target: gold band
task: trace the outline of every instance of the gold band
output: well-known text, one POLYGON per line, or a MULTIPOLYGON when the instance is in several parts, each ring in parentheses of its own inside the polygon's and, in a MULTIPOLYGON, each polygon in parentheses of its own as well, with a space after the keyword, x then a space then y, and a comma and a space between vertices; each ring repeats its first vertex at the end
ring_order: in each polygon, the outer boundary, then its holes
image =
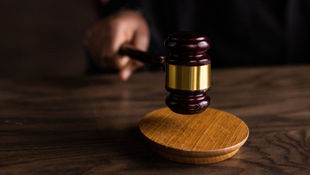
POLYGON ((171 89, 186 90, 200 90, 209 88, 211 85, 211 64, 200 66, 179 66, 166 63, 165 67, 166 71, 166 87, 173 88, 171 89))

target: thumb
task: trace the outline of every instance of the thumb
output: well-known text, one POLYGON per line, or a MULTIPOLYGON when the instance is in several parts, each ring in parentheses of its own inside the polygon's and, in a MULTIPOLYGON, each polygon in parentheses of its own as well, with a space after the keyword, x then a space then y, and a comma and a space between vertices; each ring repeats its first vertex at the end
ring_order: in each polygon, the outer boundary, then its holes
POLYGON ((119 75, 121 79, 121 80, 126 81, 132 74, 135 70, 143 66, 143 63, 139 61, 131 59, 128 63, 124 68, 120 70, 119 75))

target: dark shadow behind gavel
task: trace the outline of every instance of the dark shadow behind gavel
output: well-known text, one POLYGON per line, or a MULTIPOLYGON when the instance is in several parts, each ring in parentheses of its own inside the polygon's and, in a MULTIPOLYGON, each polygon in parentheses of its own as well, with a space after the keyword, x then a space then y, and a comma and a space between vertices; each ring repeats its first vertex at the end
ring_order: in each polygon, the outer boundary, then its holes
POLYGON ((170 92, 166 99, 166 104, 173 112, 183 114, 194 114, 203 112, 210 104, 210 98, 207 93, 211 86, 210 82, 211 66, 211 57, 205 53, 210 47, 210 41, 206 36, 200 33, 192 32, 178 32, 170 35, 164 42, 165 47, 170 51, 170 55, 166 56, 153 56, 145 52, 136 49, 135 47, 128 43, 124 44, 118 53, 125 55, 142 62, 156 67, 163 66, 166 73, 166 80, 165 87, 168 92, 170 92))

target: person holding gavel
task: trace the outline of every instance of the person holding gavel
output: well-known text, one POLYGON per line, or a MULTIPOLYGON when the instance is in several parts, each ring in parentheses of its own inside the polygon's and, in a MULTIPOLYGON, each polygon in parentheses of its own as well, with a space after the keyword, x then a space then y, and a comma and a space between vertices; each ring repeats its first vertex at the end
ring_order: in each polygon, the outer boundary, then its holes
POLYGON ((106 5, 106 13, 103 18, 96 23, 93 27, 88 30, 85 44, 94 64, 91 69, 102 70, 118 70, 121 80, 127 80, 134 71, 143 67, 143 63, 124 55, 119 54, 119 50, 124 43, 130 43, 138 49, 142 51, 147 51, 152 54, 167 54, 163 45, 164 40, 169 35, 177 31, 197 31, 206 34, 211 41, 212 46, 208 53, 212 58, 212 67, 250 66, 271 65, 296 64, 306 63, 310 62, 307 58, 310 36, 310 3, 306 1, 283 0, 275 1, 262 0, 256 1, 249 1, 245 0, 237 1, 229 1, 221 2, 217 1, 187 0, 160 0, 138 1, 110 0, 106 5))

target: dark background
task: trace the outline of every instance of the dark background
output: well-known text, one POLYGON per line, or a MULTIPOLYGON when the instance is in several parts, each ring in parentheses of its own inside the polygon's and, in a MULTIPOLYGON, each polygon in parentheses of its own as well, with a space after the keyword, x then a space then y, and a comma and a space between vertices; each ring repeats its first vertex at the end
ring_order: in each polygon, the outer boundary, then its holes
POLYGON ((27 1, 21 0, 0 0, 0 77, 25 76, 55 76, 62 75, 66 76, 77 75, 81 75, 85 72, 86 66, 86 58, 84 50, 83 43, 87 29, 93 25, 97 18, 97 14, 98 10, 96 9, 93 1, 85 0, 31 0, 27 1))
MULTIPOLYGON (((0 77, 37 76, 60 76, 83 75, 86 71, 88 64, 83 43, 87 29, 91 27, 99 17, 99 13, 104 11, 99 0, 30 0, 26 1, 20 0, 0 0, 0 77)), ((249 6, 247 11, 252 12, 235 19, 250 19, 252 30, 246 37, 251 36, 256 36, 248 40, 252 42, 243 41, 248 46, 262 52, 254 52, 244 47, 232 48, 237 41, 241 41, 239 37, 234 43, 224 46, 218 44, 226 42, 221 42, 220 37, 213 35, 211 30, 208 36, 212 42, 212 47, 208 52, 214 60, 213 65, 214 67, 217 59, 223 67, 221 58, 227 58, 215 54, 218 53, 224 53, 225 50, 229 65, 236 62, 239 67, 243 65, 231 58, 231 55, 235 58, 250 60, 256 60, 264 63, 268 61, 272 63, 273 60, 296 64, 309 63, 309 58, 308 53, 310 34, 309 35, 310 24, 309 1, 298 1, 288 0, 281 4, 282 0, 274 1, 263 0, 257 1, 241 1, 249 6), (279 23, 273 21, 282 11, 286 19, 279 23), (252 54, 252 57, 245 54, 246 51, 252 54), (273 14, 275 8, 279 13, 273 14), (285 5, 282 7, 277 5, 279 4, 285 5), (272 24, 268 26, 265 24, 272 24)), ((209 1, 216 7, 222 7, 212 11, 213 6, 202 5, 203 8, 209 7, 208 13, 212 14, 202 19, 209 25, 218 24, 222 24, 221 21, 227 21, 231 15, 223 13, 229 11, 217 1, 209 1)), ((235 29, 247 29, 243 24, 233 23, 233 25, 216 27, 212 28, 207 26, 209 30, 214 29, 213 33, 222 34, 216 29, 220 28, 224 29, 222 38, 227 39, 226 35, 230 36, 227 31, 233 31, 228 27, 235 27, 235 29)), ((240 30, 237 34, 242 35, 247 32, 240 30)), ((167 34, 159 40, 161 42, 169 35, 167 34)), ((226 8, 231 7, 226 2, 226 8)), ((116 4, 120 4, 115 0, 116 4)), ((153 4, 150 8, 154 8, 153 4)), ((165 23, 164 28, 167 27, 165 23)))

